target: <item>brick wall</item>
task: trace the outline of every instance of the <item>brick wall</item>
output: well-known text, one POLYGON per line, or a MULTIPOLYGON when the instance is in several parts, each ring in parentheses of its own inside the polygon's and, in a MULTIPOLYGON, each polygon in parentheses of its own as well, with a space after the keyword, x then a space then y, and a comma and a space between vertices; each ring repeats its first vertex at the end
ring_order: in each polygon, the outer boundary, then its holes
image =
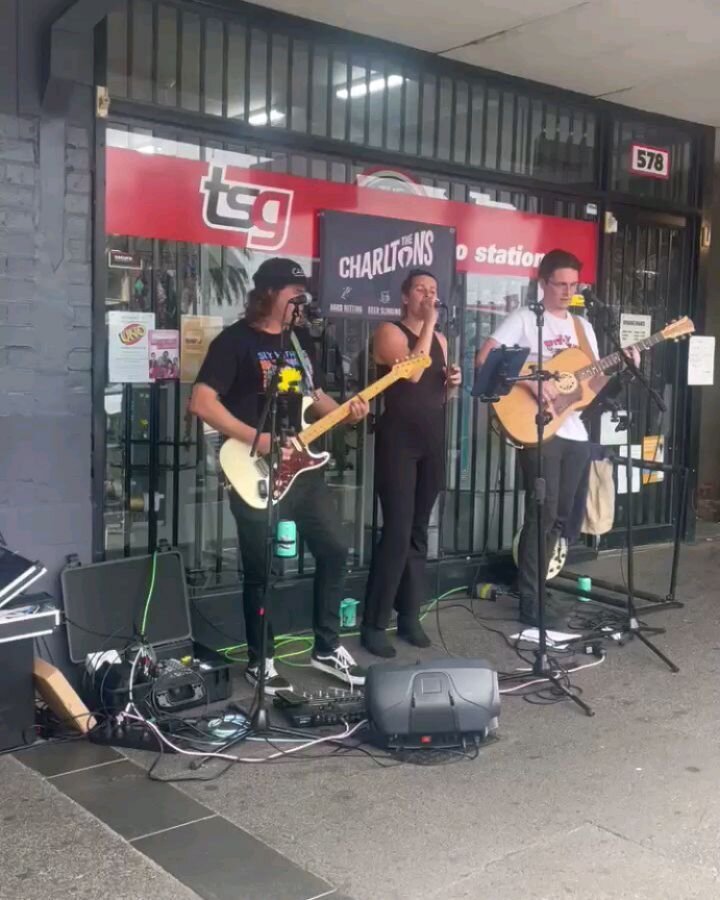
POLYGON ((89 128, 39 116, 1 114, 0 119, 0 528, 9 546, 43 562, 55 575, 68 553, 78 553, 85 562, 90 560, 91 536, 91 163, 89 128))

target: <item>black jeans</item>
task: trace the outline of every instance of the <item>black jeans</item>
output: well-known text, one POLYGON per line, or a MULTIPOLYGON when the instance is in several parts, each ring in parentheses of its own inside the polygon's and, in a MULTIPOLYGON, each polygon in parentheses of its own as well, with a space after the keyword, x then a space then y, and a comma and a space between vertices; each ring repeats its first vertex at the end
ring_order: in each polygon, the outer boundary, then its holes
POLYGON ((427 591, 425 570, 428 545, 428 524, 434 503, 444 483, 443 423, 441 419, 434 428, 429 421, 424 428, 399 427, 388 421, 382 421, 376 435, 375 465, 377 490, 381 504, 383 520, 382 537, 373 554, 366 593, 363 623, 368 628, 387 629, 394 607, 401 617, 416 618, 427 591))
MULTIPOLYGON (((543 474, 546 485, 546 499, 543 516, 547 565, 557 540, 563 533, 564 526, 571 514, 576 494, 590 457, 589 442, 573 441, 557 437, 543 445, 543 474)), ((535 481, 537 474, 536 451, 533 447, 520 451, 520 462, 524 477, 526 493, 525 506, 525 518, 518 550, 518 584, 521 610, 527 613, 537 613, 537 577, 538 573, 537 530, 538 526, 535 502, 535 481)))
MULTIPOLYGON (((307 543, 315 559, 313 622, 315 649, 318 653, 329 653, 337 647, 339 642, 339 607, 346 568, 347 548, 340 538, 340 520, 321 473, 311 472, 300 476, 281 503, 278 517, 295 521, 300 535, 307 543)), ((266 571, 266 511, 254 509, 246 504, 234 491, 230 490, 230 505, 236 521, 243 568, 243 600, 249 661, 252 666, 261 655, 262 617, 266 571)), ((268 658, 274 656, 274 637, 271 622, 268 618, 268 658)))

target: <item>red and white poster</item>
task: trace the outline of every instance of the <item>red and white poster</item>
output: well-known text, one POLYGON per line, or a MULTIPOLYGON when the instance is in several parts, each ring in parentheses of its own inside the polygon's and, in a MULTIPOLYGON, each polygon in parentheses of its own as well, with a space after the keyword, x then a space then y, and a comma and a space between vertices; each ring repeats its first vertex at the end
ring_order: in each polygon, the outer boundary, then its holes
POLYGON ((595 282, 598 235, 596 224, 407 194, 399 195, 367 187, 322 181, 160 155, 149 155, 126 149, 107 148, 106 228, 108 233, 250 249, 271 254, 317 258, 319 247, 318 213, 324 210, 346 211, 452 227, 457 231, 457 271, 534 278, 540 258, 551 249, 560 248, 573 252, 583 263, 583 282, 595 282))
POLYGON ((179 330, 162 329, 151 331, 149 337, 149 357, 148 361, 149 377, 150 382, 157 381, 179 379, 180 375, 179 348, 179 330))

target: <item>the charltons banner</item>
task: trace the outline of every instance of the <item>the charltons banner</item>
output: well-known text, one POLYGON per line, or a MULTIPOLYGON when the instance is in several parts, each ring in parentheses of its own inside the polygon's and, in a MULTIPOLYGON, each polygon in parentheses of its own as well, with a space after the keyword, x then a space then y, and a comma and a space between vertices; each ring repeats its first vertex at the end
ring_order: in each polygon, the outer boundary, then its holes
POLYGON ((212 245, 231 246, 282 255, 315 258, 319 256, 318 213, 326 209, 426 223, 456 229, 457 271, 528 277, 535 277, 539 260, 546 251, 559 247, 575 253, 584 263, 583 282, 595 282, 597 242, 597 224, 409 195, 401 195, 366 187, 323 181, 167 156, 143 154, 133 150, 107 148, 106 226, 108 233, 212 245))
POLYGON ((350 213, 327 211, 320 215, 320 268, 319 303, 326 315, 356 316, 373 319, 398 318, 401 313, 401 284, 410 270, 420 268, 432 271, 438 282, 438 299, 447 302, 451 300, 455 267, 455 228, 350 213))

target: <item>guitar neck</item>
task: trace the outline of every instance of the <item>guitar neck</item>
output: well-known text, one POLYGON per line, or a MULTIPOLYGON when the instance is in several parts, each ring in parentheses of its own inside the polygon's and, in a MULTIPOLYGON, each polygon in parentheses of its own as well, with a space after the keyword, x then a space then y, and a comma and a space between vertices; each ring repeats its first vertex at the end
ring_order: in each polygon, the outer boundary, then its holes
MULTIPOLYGON (((350 412, 350 401, 346 401, 336 409, 329 413, 300 432, 298 438, 307 446, 344 420, 350 412)), ((356 395, 369 402, 401 377, 391 371, 361 391, 356 395)))
MULTIPOLYGON (((624 361, 624 354, 619 352, 615 352, 607 356, 576 372, 576 377, 583 379, 590 378, 599 375, 606 374, 610 371, 620 366, 624 361)), ((660 343, 666 339, 662 331, 638 341, 633 344, 628 346, 625 350, 637 349, 639 351, 647 350, 660 343)))

